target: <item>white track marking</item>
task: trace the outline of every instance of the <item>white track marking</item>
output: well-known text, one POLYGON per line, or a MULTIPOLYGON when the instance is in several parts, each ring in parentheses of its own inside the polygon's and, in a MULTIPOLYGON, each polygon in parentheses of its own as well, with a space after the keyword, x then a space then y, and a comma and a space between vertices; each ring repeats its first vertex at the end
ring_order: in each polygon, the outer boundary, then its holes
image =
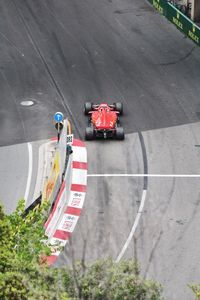
POLYGON ((176 178, 200 178, 200 174, 88 174, 87 177, 162 177, 160 178, 165 177, 171 178, 169 177, 176 178))
MULTIPOLYGON (((200 178, 200 174, 88 174, 87 177, 99 178, 108 177, 147 177, 168 178, 200 178)), ((117 263, 121 260, 125 253, 133 237, 139 223, 144 206, 145 203, 147 190, 145 189, 144 188, 142 195, 141 203, 140 204, 134 223, 130 233, 121 251, 115 261, 117 263)))
POLYGON ((25 203, 27 202, 29 194, 31 182, 32 172, 33 164, 33 160, 32 147, 31 143, 27 143, 28 148, 29 162, 28 171, 28 175, 26 187, 24 198, 25 199, 25 203))
POLYGON ((143 190, 142 199, 136 216, 135 221, 132 228, 130 233, 122 249, 115 262, 118 263, 120 261, 128 247, 131 241, 136 230, 139 223, 140 218, 143 211, 144 206, 146 198, 146 195, 147 191, 145 190, 143 190))

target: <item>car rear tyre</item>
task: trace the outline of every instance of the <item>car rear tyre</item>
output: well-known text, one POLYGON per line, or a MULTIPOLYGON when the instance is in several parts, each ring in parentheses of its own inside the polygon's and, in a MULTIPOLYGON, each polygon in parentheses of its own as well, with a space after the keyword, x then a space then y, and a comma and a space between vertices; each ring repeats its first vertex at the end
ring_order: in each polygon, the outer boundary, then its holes
POLYGON ((124 114, 123 113, 123 104, 120 102, 116 102, 118 103, 114 103, 115 110, 119 112, 120 115, 124 114))
POLYGON ((91 110, 92 112, 93 103, 89 102, 86 102, 84 105, 84 111, 85 115, 88 115, 91 110))
POLYGON ((119 140, 124 140, 125 136, 124 133, 124 129, 121 127, 117 127, 116 130, 116 139, 119 140))
POLYGON ((88 140, 93 140, 94 138, 94 131, 92 127, 86 127, 85 135, 85 139, 88 140))

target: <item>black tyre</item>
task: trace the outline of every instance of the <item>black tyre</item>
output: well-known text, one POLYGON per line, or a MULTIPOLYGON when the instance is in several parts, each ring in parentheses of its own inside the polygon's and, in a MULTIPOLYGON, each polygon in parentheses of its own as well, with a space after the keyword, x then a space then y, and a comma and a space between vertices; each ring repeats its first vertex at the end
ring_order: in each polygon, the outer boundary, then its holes
POLYGON ((94 131, 92 127, 86 127, 85 135, 85 139, 88 140, 93 140, 94 138, 94 131))
POLYGON ((89 102, 86 102, 84 105, 84 111, 85 115, 88 115, 89 111, 91 111, 93 106, 93 103, 89 102))
POLYGON ((119 140, 124 140, 125 136, 124 134, 124 130, 123 127, 116 127, 116 139, 119 140))
POLYGON ((118 103, 114 103, 115 110, 119 112, 120 115, 124 114, 123 113, 123 104, 120 102, 116 102, 118 103))

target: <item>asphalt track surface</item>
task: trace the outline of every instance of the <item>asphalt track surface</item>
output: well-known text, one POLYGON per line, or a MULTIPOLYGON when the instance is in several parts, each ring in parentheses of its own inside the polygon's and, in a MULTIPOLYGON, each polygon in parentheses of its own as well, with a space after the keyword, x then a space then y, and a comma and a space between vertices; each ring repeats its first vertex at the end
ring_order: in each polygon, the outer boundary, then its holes
MULTIPOLYGON (((200 106, 200 50, 173 27, 170 23, 157 13, 143 0, 87 0, 83 1, 45 0, 7 0, 0 3, 0 87, 1 94, 0 108, 0 150, 6 158, 5 146, 11 145, 13 162, 6 169, 13 169, 14 160, 17 156, 15 145, 50 138, 55 132, 52 125, 53 115, 56 111, 61 111, 71 119, 74 133, 77 137, 82 138, 87 121, 83 115, 83 105, 85 101, 99 102, 103 99, 109 102, 122 101, 126 110, 121 120, 127 134, 125 142, 101 141, 88 143, 89 174, 137 173, 141 174, 146 170, 150 174, 200 174, 199 164, 200 146, 199 128, 200 106), (30 107, 21 107, 20 101, 33 99, 36 104, 30 107)), ((165 299, 193 299, 192 293, 186 285, 191 282, 198 282, 200 274, 199 267, 200 256, 199 251, 199 178, 171 178, 149 177, 146 181, 147 196, 143 212, 134 237, 123 257, 137 257, 141 264, 142 272, 145 276, 159 280, 164 286, 165 299)), ((144 177, 119 178, 102 178, 88 177, 88 191, 84 210, 73 236, 70 249, 66 249, 66 255, 62 257, 60 263, 69 260, 67 254, 72 252, 76 258, 81 258, 84 254, 87 261, 110 255, 115 259, 121 250, 134 223, 144 188, 144 177)), ((23 177, 27 170, 21 164, 19 168, 23 177)), ((5 197, 5 183, 0 196, 5 197)), ((1 174, 4 174, 4 164, 1 163, 1 174)), ((9 182, 7 192, 11 190, 9 182)))

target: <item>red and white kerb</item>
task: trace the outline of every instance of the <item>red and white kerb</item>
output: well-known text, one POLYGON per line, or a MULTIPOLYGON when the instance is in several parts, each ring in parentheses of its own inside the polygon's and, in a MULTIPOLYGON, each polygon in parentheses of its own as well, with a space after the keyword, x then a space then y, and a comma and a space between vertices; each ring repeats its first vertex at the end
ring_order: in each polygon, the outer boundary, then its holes
POLYGON ((51 236, 49 240, 49 244, 52 245, 52 255, 47 258, 49 264, 53 264, 56 260, 60 253, 60 251, 55 251, 54 253, 53 245, 55 245, 59 242, 60 245, 64 246, 69 238, 75 227, 80 216, 84 201, 86 193, 87 179, 87 153, 85 145, 81 140, 74 139, 72 147, 73 152, 72 165, 72 177, 71 182, 70 191, 67 196, 66 187, 66 183, 67 182, 63 181, 59 194, 56 200, 54 208, 50 216, 45 225, 47 235, 51 236), (63 215, 61 217, 59 214, 62 210, 64 204, 65 207, 67 203, 67 206, 65 210, 63 215), (54 232, 52 235, 52 231, 54 232))

